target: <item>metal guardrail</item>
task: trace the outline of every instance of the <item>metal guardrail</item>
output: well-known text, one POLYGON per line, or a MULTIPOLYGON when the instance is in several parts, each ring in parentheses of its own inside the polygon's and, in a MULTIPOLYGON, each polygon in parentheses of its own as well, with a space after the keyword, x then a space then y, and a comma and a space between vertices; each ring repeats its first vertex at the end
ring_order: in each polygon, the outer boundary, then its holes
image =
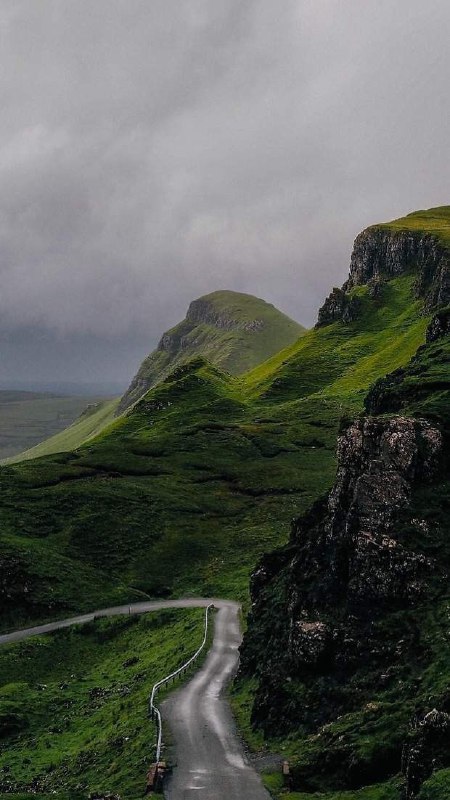
POLYGON ((214 604, 210 604, 206 609, 205 615, 204 636, 201 645, 189 660, 176 670, 159 681, 154 684, 149 700, 149 712, 152 719, 156 718, 157 726, 156 762, 158 763, 160 759, 162 744, 162 721, 161 714, 155 703, 156 694, 161 687, 166 685, 172 680, 182 673, 186 672, 189 667, 198 657, 203 650, 206 644, 208 634, 209 612, 215 608, 214 604))

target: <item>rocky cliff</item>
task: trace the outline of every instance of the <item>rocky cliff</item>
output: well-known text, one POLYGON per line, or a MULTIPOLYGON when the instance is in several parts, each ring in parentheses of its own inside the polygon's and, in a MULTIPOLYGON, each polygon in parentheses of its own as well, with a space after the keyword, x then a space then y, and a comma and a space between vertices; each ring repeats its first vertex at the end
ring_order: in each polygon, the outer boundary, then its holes
MULTIPOLYGON (((337 446, 338 466, 334 485, 329 494, 293 523, 288 545, 262 558, 251 579, 252 608, 242 650, 242 679, 250 675, 257 683, 251 722, 268 736, 289 734, 298 739, 298 760, 293 765, 294 786, 300 790, 311 791, 359 787, 386 780, 403 771, 403 797, 414 798, 434 770, 450 766, 450 697, 445 681, 448 677, 448 611, 445 599, 450 565, 449 461, 450 427, 450 346, 448 309, 436 312, 428 327, 427 340, 408 366, 376 382, 366 400, 367 415, 343 423, 337 446)), ((366 232, 359 240, 344 294, 354 286, 395 275, 415 258, 419 271, 416 286, 428 307, 448 296, 446 255, 433 242, 415 237, 410 243, 403 235, 395 242, 390 234, 366 232)))
MULTIPOLYGON (((408 744, 410 719, 415 713, 428 712, 416 692, 421 673, 432 661, 423 625, 424 610, 431 599, 445 590, 449 562, 435 556, 437 532, 432 530, 425 516, 417 515, 413 500, 418 491, 437 482, 444 468, 443 431, 426 420, 400 416, 386 419, 365 418, 352 422, 339 436, 337 480, 327 499, 315 505, 309 513, 293 523, 289 546, 264 558, 253 575, 251 585, 252 610, 242 652, 242 671, 257 677, 258 685, 252 716, 253 724, 268 734, 304 733, 307 753, 293 771, 297 789, 354 788, 389 777, 400 770, 402 751, 409 785, 418 786, 431 769, 430 747, 419 747, 422 758, 413 755, 413 744, 408 744), (358 715, 362 738, 371 727, 370 756, 363 752, 353 729, 358 715), (386 716, 390 711, 397 719, 391 732, 386 716), (397 698, 388 709, 385 704, 388 693, 397 698), (381 740, 374 733, 375 719, 381 731, 381 740), (340 730, 339 738, 332 730, 335 724, 340 730), (348 731, 341 719, 348 719, 348 731)), ((448 708, 446 696, 433 696, 433 703, 448 708)))
MULTIPOLYGON (((380 292, 384 281, 415 271, 415 295, 423 300, 426 313, 447 305, 450 301, 450 250, 447 242, 437 235, 423 230, 405 229, 384 225, 371 227, 362 232, 355 240, 351 260, 349 277, 341 289, 334 288, 318 313, 318 326, 326 325, 338 320, 349 323, 356 318, 358 311, 358 300, 353 291, 355 287, 367 285, 372 296, 376 297, 380 292)), ((405 218, 405 227, 409 218, 405 218)))

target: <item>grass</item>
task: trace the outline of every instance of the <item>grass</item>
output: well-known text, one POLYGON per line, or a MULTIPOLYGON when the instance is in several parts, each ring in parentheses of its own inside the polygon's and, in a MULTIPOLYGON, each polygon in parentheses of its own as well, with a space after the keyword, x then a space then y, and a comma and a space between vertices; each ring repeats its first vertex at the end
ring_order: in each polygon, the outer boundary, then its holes
POLYGON ((0 470, 0 520, 2 524, 0 577, 4 580, 2 627, 85 609, 111 604, 136 595, 220 594, 248 602, 248 577, 259 556, 286 541, 291 517, 304 511, 331 486, 335 469, 334 450, 340 417, 361 412, 366 385, 400 363, 406 363, 423 337, 426 320, 420 314, 420 305, 411 295, 412 276, 403 276, 387 284, 381 305, 362 292, 363 316, 350 325, 339 323, 307 333, 285 354, 243 377, 233 377, 200 358, 175 369, 168 378, 149 391, 130 413, 112 423, 73 454, 61 454, 10 465, 0 470))
MULTIPOLYGON (((84 412, 88 404, 97 404, 105 402, 103 398, 95 397, 80 397, 60 396, 44 393, 0 390, 0 459, 6 459, 47 440, 62 431, 84 412)), ((52 452, 46 448, 45 452, 52 452)), ((39 455, 38 449, 35 455, 39 455)))
POLYGON ((393 230, 394 231, 413 231, 430 233, 440 239, 446 247, 450 245, 450 206, 443 206, 414 212, 402 218, 386 223, 379 224, 373 227, 393 230))
MULTIPOLYGON (((112 408, 107 412, 108 426, 73 452, 50 455, 0 468, 0 579, 1 623, 4 628, 146 596, 217 595, 239 599, 248 607, 248 577, 260 555, 286 542, 291 518, 305 511, 331 487, 335 470, 335 444, 341 417, 361 413, 368 386, 392 371, 405 366, 423 341, 427 320, 413 291, 414 274, 407 274, 386 282, 380 296, 374 299, 364 287, 356 287, 360 315, 347 326, 339 322, 309 332, 250 372, 236 377, 200 357, 178 364, 125 415, 111 422, 112 408)), ((370 674, 358 675, 347 693, 367 692, 367 704, 333 721, 322 737, 313 736, 301 726, 267 742, 250 726, 250 712, 256 684, 243 681, 232 696, 239 724, 255 750, 267 746, 303 764, 308 781, 306 798, 316 792, 326 800, 398 800, 400 790, 392 778, 391 758, 416 702, 408 672, 404 691, 395 685, 377 693, 370 685, 370 674), (386 784, 344 792, 344 775, 351 753, 358 768, 367 768, 367 783, 386 777, 386 784), (374 763, 385 771, 376 776, 369 772, 374 763), (345 753, 340 742, 349 743, 345 753)), ((402 385, 384 383, 382 391, 409 413, 441 413, 449 398, 442 386, 447 356, 438 343, 422 357, 416 373, 408 366, 402 385)), ((434 659, 424 699, 439 691, 448 677, 443 645, 434 659)), ((432 634, 427 647, 438 646, 443 634, 444 610, 438 620, 430 611, 423 624, 432 634)), ((434 498, 421 501, 438 522, 447 514, 442 485, 434 498)), ((302 699, 302 687, 294 681, 284 689, 293 709, 302 699)), ((103 780, 107 748, 98 744, 99 759, 91 770, 103 780)), ((219 346, 208 332, 208 339, 226 359, 231 353, 226 331, 219 346)), ((68 767, 68 780, 80 773, 76 755, 68 767)), ((429 543, 436 549, 446 548, 444 533, 429 543)), ((47 786, 59 792, 58 766, 47 786)), ((119 778, 125 759, 121 750, 117 766, 119 778)), ((412 535, 405 521, 403 536, 412 535)), ((129 708, 129 719, 138 724, 129 708)))
POLYGON ((382 295, 376 302, 370 297, 367 287, 356 287, 351 294, 358 294, 360 299, 360 313, 353 323, 346 325, 339 322, 310 331, 294 345, 255 369, 246 376, 245 388, 250 398, 264 397, 271 402, 281 396, 285 399, 311 395, 317 392, 330 397, 353 397, 357 394, 363 395, 374 380, 408 361, 423 341, 428 319, 420 315, 421 303, 413 297, 414 274, 409 274, 390 280, 383 288, 382 295))
POLYGON ((340 409, 331 402, 324 406, 330 419, 318 430, 307 408, 303 420, 294 406, 281 409, 278 418, 255 421, 255 411, 240 400, 240 385, 202 362, 197 363, 151 391, 129 416, 118 420, 105 433, 73 455, 62 455, 5 467, 0 472, 2 533, 0 551, 4 557, 17 550, 12 568, 3 567, 3 575, 13 577, 14 586, 3 601, 3 622, 50 616, 92 606, 95 591, 101 594, 103 605, 125 585, 154 596, 187 593, 219 593, 246 599, 248 575, 259 555, 285 538, 289 520, 299 507, 306 508, 318 491, 324 491, 333 477, 334 437, 340 409), (74 575, 79 567, 83 590, 74 595, 74 575), (46 553, 48 560, 48 579, 44 578, 46 553), (44 597, 53 599, 46 610, 44 597), (64 570, 51 565, 64 564, 64 570))
POLYGON ((85 798, 90 791, 119 793, 124 800, 135 800, 144 794, 146 772, 154 757, 155 727, 148 717, 148 697, 154 682, 182 664, 202 640, 204 609, 158 611, 147 615, 104 619, 5 647, 0 650, 0 797, 20 796, 24 798, 55 796, 62 799, 85 798))
POLYGON ((270 304, 251 295, 223 290, 202 297, 192 303, 184 320, 164 334, 157 349, 144 360, 134 381, 122 400, 120 408, 123 410, 142 396, 145 387, 150 388, 168 376, 173 369, 199 356, 233 375, 240 375, 298 339, 304 331, 303 327, 270 304))
POLYGON ((435 772, 430 779, 424 783, 418 796, 418 800, 450 800, 450 769, 443 769, 435 772))
MULTIPOLYGON (((19 452, 12 457, 7 459, 7 463, 13 463, 20 461, 38 458, 42 456, 68 451, 76 448, 97 434, 113 421, 119 399, 97 400, 92 404, 87 405, 86 398, 79 398, 79 410, 76 418, 69 427, 65 427, 53 435, 48 431, 44 435, 39 434, 39 443, 29 448, 31 441, 21 443, 19 452)), ((74 398, 66 398, 73 403, 74 398)))
POLYGON ((263 783, 275 800, 280 800, 286 797, 290 800, 401 800, 400 787, 395 783, 375 785, 360 790, 352 791, 342 791, 322 793, 286 792, 286 790, 283 786, 283 780, 280 773, 268 773, 263 776, 263 783))

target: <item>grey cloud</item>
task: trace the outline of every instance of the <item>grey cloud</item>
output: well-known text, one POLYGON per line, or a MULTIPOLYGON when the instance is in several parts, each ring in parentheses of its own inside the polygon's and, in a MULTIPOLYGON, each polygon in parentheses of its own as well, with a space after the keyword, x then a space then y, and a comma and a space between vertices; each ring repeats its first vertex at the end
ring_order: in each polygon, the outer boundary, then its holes
MULTIPOLYGON (((137 361, 155 342, 160 332, 182 316, 190 298, 221 287, 253 292, 273 302, 305 324, 312 324, 323 295, 345 278, 352 240, 363 226, 420 208, 449 202, 447 83, 449 71, 450 7, 447 0, 364 0, 213 0, 6 0, 0 10, 0 35, 2 43, 0 146, 0 326, 10 344, 15 330, 24 354, 24 332, 38 329, 66 344, 66 371, 80 367, 75 354, 89 336, 96 343, 91 361, 106 378, 129 375, 137 361), (123 366, 118 366, 116 354, 124 353, 123 366)), ((46 369, 59 371, 64 358, 56 358, 46 369)))

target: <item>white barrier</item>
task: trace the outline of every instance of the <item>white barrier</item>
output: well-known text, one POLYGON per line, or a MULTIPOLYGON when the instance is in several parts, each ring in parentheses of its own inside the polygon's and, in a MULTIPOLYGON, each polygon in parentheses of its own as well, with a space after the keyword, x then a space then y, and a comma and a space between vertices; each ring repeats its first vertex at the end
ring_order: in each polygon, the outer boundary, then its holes
POLYGON ((161 714, 155 703, 155 698, 158 691, 161 687, 169 683, 170 680, 174 680, 177 676, 186 671, 191 664, 196 660, 204 648, 206 644, 208 632, 209 612, 215 608, 214 604, 210 604, 206 609, 205 616, 204 635, 203 640, 200 646, 191 658, 176 670, 153 685, 149 701, 149 711, 152 719, 156 717, 157 723, 157 735, 156 762, 160 762, 160 757, 162 745, 162 723, 161 714))

